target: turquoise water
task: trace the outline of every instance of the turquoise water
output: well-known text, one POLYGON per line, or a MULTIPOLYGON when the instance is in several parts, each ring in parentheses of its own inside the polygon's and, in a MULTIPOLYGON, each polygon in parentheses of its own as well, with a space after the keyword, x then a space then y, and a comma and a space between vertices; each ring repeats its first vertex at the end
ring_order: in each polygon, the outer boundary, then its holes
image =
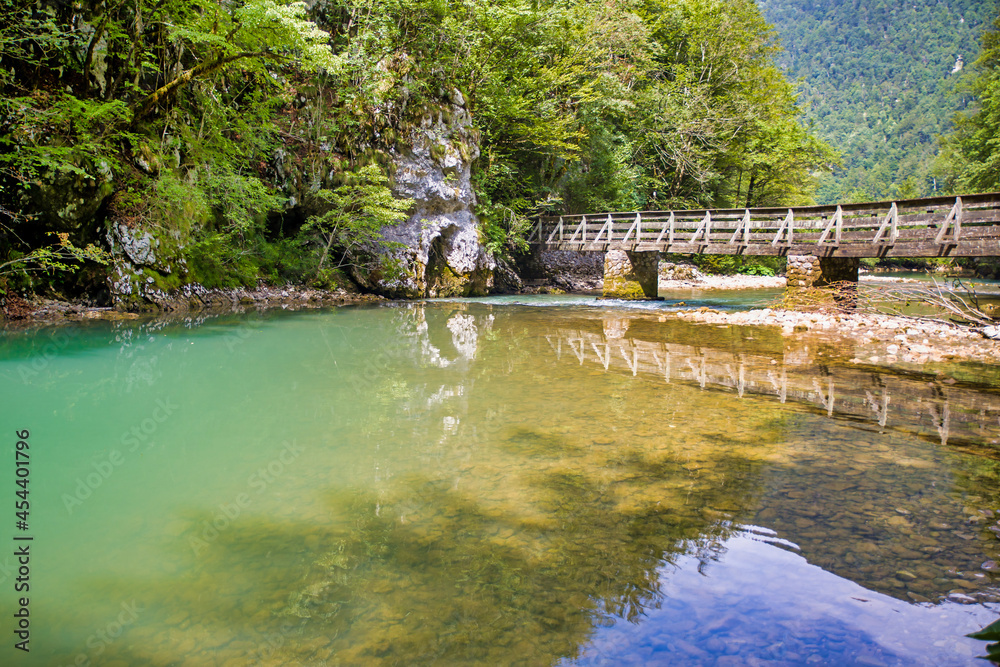
POLYGON ((795 348, 768 329, 716 328, 661 320, 666 303, 627 306, 568 297, 525 297, 41 328, 0 337, 0 401, 4 442, 0 492, 9 496, 6 557, 0 556, 0 606, 9 623, 0 663, 40 665, 716 664, 724 656, 792 663, 967 664, 983 644, 962 636, 1000 616, 1000 580, 980 565, 1000 556, 1000 541, 991 530, 1000 514, 1000 374, 989 368, 930 369, 927 375, 853 368, 849 350, 795 348), (13 614, 19 609, 14 536, 30 537, 30 654, 14 649, 13 614), (28 529, 16 529, 15 431, 31 431, 28 529))

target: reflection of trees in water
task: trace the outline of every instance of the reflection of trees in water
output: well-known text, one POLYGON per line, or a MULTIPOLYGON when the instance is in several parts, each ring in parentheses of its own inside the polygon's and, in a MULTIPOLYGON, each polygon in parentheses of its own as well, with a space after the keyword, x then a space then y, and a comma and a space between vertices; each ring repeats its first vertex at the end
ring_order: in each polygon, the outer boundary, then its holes
MULTIPOLYGON (((332 489, 327 504, 310 522, 243 516, 195 557, 184 574, 155 581, 95 582, 108 599, 163 600, 123 642, 109 646, 108 655, 133 664, 167 665, 176 661, 334 664, 511 663, 544 664, 575 655, 596 628, 622 618, 635 621, 662 601, 660 572, 681 554, 693 554, 708 568, 735 525, 758 510, 779 465, 767 459, 788 449, 790 412, 777 401, 736 402, 735 395, 701 390, 697 381, 651 386, 638 365, 635 377, 622 354, 617 376, 598 372, 594 361, 584 365, 541 360, 549 345, 519 319, 495 310, 451 304, 438 307, 407 306, 393 310, 395 330, 381 347, 387 358, 357 390, 370 411, 358 414, 355 446, 370 451, 375 483, 359 479, 359 489, 332 489)), ((807 499, 791 496, 776 505, 790 521, 799 507, 840 512, 851 498, 835 490, 807 499)), ((832 535, 816 515, 803 554, 811 558, 832 535)), ((819 469, 814 477, 791 482, 795 489, 826 489, 819 469)), ((729 357, 725 378, 739 384, 738 357, 729 357)), ((996 469, 970 472, 969 493, 996 469)), ((825 404, 820 415, 807 413, 797 435, 828 414, 825 404)), ((797 528, 791 520, 781 535, 799 542, 797 528)), ((852 577, 842 560, 821 565, 852 577)), ((857 537, 835 535, 836 542, 850 550, 857 537)), ((821 383, 823 403, 839 396, 821 383)), ((211 517, 190 517, 192 531, 211 517)), ((800 463, 790 458, 782 470, 794 470, 800 463)))
MULTIPOLYGON (((639 435, 584 421, 568 431, 559 427, 573 417, 531 399, 524 378, 542 381, 550 371, 524 350, 538 340, 499 314, 488 327, 480 314, 459 311, 446 314, 410 312, 396 315, 414 331, 427 322, 426 338, 441 354, 422 357, 423 341, 411 341, 419 356, 396 360, 366 391, 387 401, 372 416, 399 404, 421 414, 411 421, 394 419, 361 431, 358 446, 367 447, 383 476, 362 488, 334 490, 313 524, 243 516, 196 556, 183 575, 158 581, 105 583, 104 595, 128 595, 165 601, 147 617, 151 624, 132 630, 128 642, 109 647, 113 656, 135 664, 167 664, 182 657, 197 660, 256 660, 263 664, 342 662, 346 664, 510 664, 548 664, 575 655, 597 627, 623 619, 636 622, 661 601, 660 567, 689 552, 710 563, 741 516, 756 503, 760 465, 748 440, 714 435, 685 443, 685 451, 672 450, 650 433, 659 420, 659 398, 638 386, 600 381, 594 387, 597 404, 615 402, 623 419, 636 410, 648 416, 633 420, 639 435), (422 383, 413 383, 409 365, 437 358, 449 360, 422 383), (410 466, 393 461, 400 448, 408 450, 410 466), (183 651, 187 638, 195 638, 193 650, 183 651), (381 393, 396 385, 398 396, 381 393), (474 349, 468 332, 478 333, 474 349), (395 444, 385 442, 390 428, 395 444)), ((757 422, 764 432, 777 427, 764 417, 757 422)), ((189 517, 192 530, 211 517, 189 517)))
MULTIPOLYGON (((528 490, 534 502, 519 515, 455 491, 448 480, 412 474, 377 499, 372 490, 339 490, 329 496, 329 521, 322 525, 248 517, 234 523, 196 557, 184 575, 155 581, 94 582, 109 599, 157 600, 125 641, 108 646, 105 657, 134 664, 167 665, 185 658, 212 665, 240 659, 245 664, 321 664, 325 660, 350 664, 511 664, 549 664, 561 657, 574 657, 595 628, 622 618, 636 622, 661 600, 657 568, 688 550, 708 561, 718 555, 718 545, 730 532, 729 510, 705 513, 704 507, 737 507, 746 504, 744 484, 705 485, 689 495, 690 505, 658 504, 623 508, 612 481, 598 470, 537 474, 528 490)), ((671 484, 671 469, 689 477, 681 462, 660 461, 653 469, 634 456, 636 467, 620 459, 615 465, 617 479, 658 477, 666 490, 671 484)), ((192 517, 192 525, 203 525, 206 517, 192 517)))

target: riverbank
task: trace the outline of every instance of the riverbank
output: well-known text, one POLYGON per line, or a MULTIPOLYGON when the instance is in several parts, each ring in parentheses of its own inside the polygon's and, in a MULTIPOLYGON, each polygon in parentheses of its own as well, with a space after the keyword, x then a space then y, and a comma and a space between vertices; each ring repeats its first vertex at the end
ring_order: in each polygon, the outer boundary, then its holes
MULTIPOLYGON (((180 316, 192 313, 223 313, 280 308, 286 310, 309 309, 384 301, 385 297, 341 290, 327 290, 296 286, 260 286, 255 289, 190 289, 181 293, 160 307, 145 314, 175 315, 180 316)), ((129 320, 141 318, 145 313, 124 312, 108 307, 94 307, 81 303, 39 298, 20 302, 17 318, 0 319, 0 326, 19 328, 26 326, 53 324, 65 321, 105 320, 112 321, 129 320)))
MULTIPOLYGON (((703 307, 697 309, 674 311, 659 316, 662 321, 673 318, 719 326, 778 326, 786 337, 824 340, 854 350, 852 362, 862 364, 919 364, 952 361, 967 361, 1000 364, 1000 341, 986 339, 975 330, 945 323, 881 315, 801 312, 770 308, 730 312, 703 307)), ((388 301, 376 295, 291 286, 273 287, 262 286, 256 289, 205 290, 175 298, 169 307, 156 311, 161 318, 184 317, 194 314, 210 315, 274 309, 297 310, 388 301)), ((77 321, 98 320, 117 321, 139 319, 143 314, 46 299, 37 299, 27 303, 29 310, 23 317, 0 322, 5 329, 19 329, 77 321)), ((660 291, 700 289, 711 290, 765 289, 784 286, 783 277, 699 275, 696 279, 661 281, 660 291)))

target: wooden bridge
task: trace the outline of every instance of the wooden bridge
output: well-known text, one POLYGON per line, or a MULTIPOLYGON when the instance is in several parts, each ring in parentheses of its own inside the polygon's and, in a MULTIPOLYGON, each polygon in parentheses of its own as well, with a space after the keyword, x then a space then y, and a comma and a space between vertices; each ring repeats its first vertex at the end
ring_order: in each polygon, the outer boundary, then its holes
POLYGON ((556 362, 600 368, 607 372, 646 378, 661 383, 694 386, 709 390, 730 392, 741 398, 750 395, 769 397, 782 403, 794 402, 813 412, 824 413, 831 418, 852 421, 878 431, 897 430, 945 444, 972 449, 1000 459, 1000 451, 995 444, 1000 432, 1000 394, 936 382, 928 382, 925 377, 883 373, 858 367, 813 364, 793 350, 781 354, 739 353, 726 349, 606 335, 574 328, 558 328, 550 331, 545 337, 556 362))
POLYGON ((784 208, 712 209, 589 214, 540 217, 529 237, 529 243, 559 250, 603 251, 613 247, 635 251, 653 251, 684 254, 776 255, 814 255, 824 257, 935 257, 1000 255, 1000 192, 952 197, 940 197, 901 201, 784 208))
POLYGON ((811 257, 816 259, 815 282, 857 279, 858 257, 960 257, 1000 255, 1000 192, 949 197, 939 197, 901 201, 783 208, 711 209, 544 216, 539 218, 527 241, 540 250, 596 251, 609 253, 605 265, 605 279, 615 284, 604 289, 607 296, 656 296, 655 279, 657 253, 811 257))

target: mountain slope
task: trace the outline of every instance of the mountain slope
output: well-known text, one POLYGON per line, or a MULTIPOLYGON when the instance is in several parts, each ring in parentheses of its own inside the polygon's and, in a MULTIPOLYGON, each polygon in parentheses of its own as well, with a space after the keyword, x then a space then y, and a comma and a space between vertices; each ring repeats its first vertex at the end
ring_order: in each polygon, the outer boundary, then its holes
POLYGON ((996 0, 758 0, 767 20, 775 25, 785 50, 778 60, 791 79, 799 79, 799 101, 818 135, 843 153, 844 168, 823 179, 816 199, 821 202, 915 196, 941 191, 932 165, 938 150, 938 136, 946 132, 954 112, 964 108, 971 98, 961 85, 965 72, 958 68, 975 60, 980 36, 998 12, 996 0))

